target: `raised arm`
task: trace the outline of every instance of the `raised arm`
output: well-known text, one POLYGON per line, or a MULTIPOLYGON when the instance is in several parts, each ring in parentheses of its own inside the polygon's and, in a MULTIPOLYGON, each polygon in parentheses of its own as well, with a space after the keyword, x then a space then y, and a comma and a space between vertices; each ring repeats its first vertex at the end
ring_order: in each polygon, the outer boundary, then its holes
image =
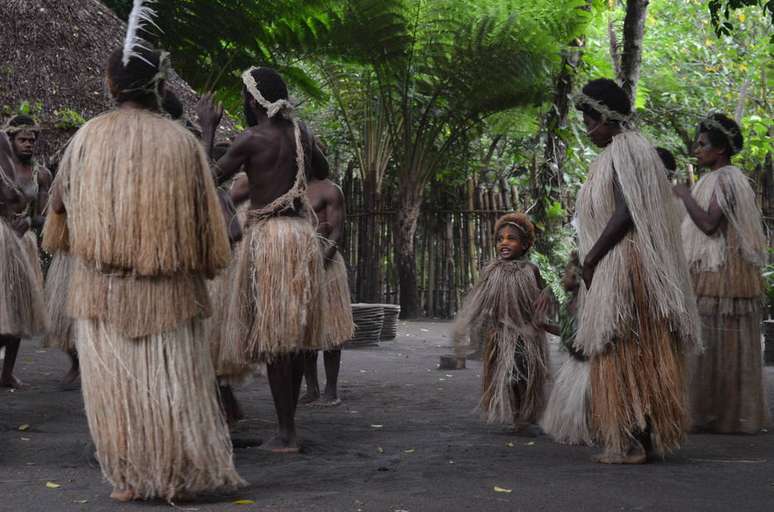
POLYGON ((600 237, 586 256, 582 266, 582 276, 588 290, 591 286, 595 270, 598 264, 625 236, 633 226, 633 221, 619 184, 616 179, 614 187, 615 209, 613 214, 603 231, 600 237))
POLYGON ((688 214, 696 226, 704 233, 708 236, 714 235, 724 222, 725 216, 719 204, 716 194, 713 194, 707 212, 695 200, 687 186, 683 184, 674 186, 673 191, 683 202, 686 208, 688 214))
POLYGON ((250 131, 246 131, 239 136, 229 148, 227 152, 218 160, 213 171, 213 177, 218 186, 239 172, 243 166, 247 164, 251 154, 251 146, 254 146, 254 140, 255 135, 250 131))

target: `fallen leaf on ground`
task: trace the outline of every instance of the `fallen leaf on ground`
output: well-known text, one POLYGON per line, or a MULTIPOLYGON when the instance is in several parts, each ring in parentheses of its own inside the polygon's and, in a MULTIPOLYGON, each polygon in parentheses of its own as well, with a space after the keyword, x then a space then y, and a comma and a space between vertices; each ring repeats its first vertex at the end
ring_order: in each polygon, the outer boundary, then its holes
POLYGON ((61 485, 53 482, 47 482, 46 485, 47 488, 52 489, 56 489, 61 487, 61 485))
POLYGON ((513 491, 510 489, 502 488, 498 486, 494 486, 494 491, 500 493, 510 493, 513 491))
POLYGON ((512 442, 508 442, 507 441, 506 446, 510 448, 514 447, 514 443, 512 442))
POLYGON ((377 447, 377 452, 381 454, 385 453, 384 452, 384 449, 381 447, 377 447))
POLYGON ((257 503, 253 500, 245 499, 241 499, 243 500, 237 500, 233 502, 232 503, 232 504, 239 505, 249 505, 257 503))
POLYGON ((410 449, 404 450, 404 453, 410 454, 415 452, 416 450, 412 448, 413 449, 410 449))
POLYGON ((19 432, 20 431, 27 431, 30 427, 30 425, 28 424, 23 424, 18 427, 19 432))

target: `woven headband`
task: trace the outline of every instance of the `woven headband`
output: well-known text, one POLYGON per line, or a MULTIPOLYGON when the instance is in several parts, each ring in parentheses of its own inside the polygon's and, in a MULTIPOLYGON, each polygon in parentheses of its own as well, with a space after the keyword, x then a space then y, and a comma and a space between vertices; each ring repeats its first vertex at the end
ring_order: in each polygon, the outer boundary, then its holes
POLYGON ((33 132, 37 136, 42 130, 40 126, 36 125, 17 125, 11 126, 9 121, 2 129, 7 135, 12 135, 23 132, 33 132))
POLYGON ((733 153, 738 153, 740 149, 737 146, 734 141, 738 133, 724 126, 711 116, 704 119, 700 122, 700 126, 712 130, 716 130, 722 133, 726 139, 729 147, 732 149, 733 153))
POLYGON ((253 71, 259 69, 255 67, 251 67, 242 74, 242 81, 248 91, 258 104, 267 111, 267 115, 270 119, 279 113, 286 118, 290 118, 294 108, 292 104, 287 99, 281 99, 274 102, 268 102, 258 89, 256 81, 252 74, 253 71))
POLYGON ((587 105, 600 114, 603 122, 609 120, 616 121, 624 123, 628 121, 630 117, 621 113, 611 109, 600 101, 593 98, 579 91, 573 98, 573 102, 577 106, 587 105))

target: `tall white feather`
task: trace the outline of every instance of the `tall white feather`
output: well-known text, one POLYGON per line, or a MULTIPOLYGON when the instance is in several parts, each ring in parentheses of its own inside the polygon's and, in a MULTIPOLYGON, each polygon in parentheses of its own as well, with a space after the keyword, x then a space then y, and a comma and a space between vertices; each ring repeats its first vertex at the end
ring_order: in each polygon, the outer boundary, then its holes
POLYGON ((148 62, 138 54, 136 48, 148 49, 146 41, 138 35, 140 31, 145 31, 148 24, 152 25, 158 29, 158 25, 153 21, 156 13, 148 4, 155 3, 156 0, 134 0, 133 7, 128 20, 127 32, 124 42, 122 60, 124 66, 127 66, 132 57, 136 57, 148 62))

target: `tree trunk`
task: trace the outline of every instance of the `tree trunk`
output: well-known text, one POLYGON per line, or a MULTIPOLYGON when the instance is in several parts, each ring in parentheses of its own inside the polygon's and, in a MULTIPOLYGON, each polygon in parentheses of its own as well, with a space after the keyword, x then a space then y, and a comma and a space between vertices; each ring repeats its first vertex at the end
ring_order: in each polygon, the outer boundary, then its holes
POLYGON ((408 187, 400 186, 399 208, 397 214, 397 230, 395 240, 396 259, 399 282, 399 294, 401 310, 401 318, 406 319, 418 318, 420 314, 418 298, 417 275, 415 257, 415 237, 421 202, 421 194, 411 190, 404 190, 408 187))
POLYGON ((636 88, 640 73, 640 67, 642 55, 642 44, 649 0, 626 0, 626 14, 624 22, 623 45, 623 51, 621 55, 621 66, 618 81, 634 104, 636 96, 636 88))
MULTIPOLYGON (((572 43, 567 53, 563 56, 561 69, 555 83, 555 93, 553 103, 545 119, 546 138, 545 142, 543 163, 534 184, 534 196, 537 202, 534 212, 533 218, 544 225, 546 231, 553 229, 553 225, 549 221, 547 214, 548 209, 553 202, 563 200, 562 193, 565 189, 562 170, 567 154, 567 144, 560 135, 561 131, 566 128, 574 79, 582 55, 583 39, 578 39, 572 43)), ((536 245, 536 249, 543 254, 549 254, 553 252, 550 246, 550 237, 540 236, 536 245)))

